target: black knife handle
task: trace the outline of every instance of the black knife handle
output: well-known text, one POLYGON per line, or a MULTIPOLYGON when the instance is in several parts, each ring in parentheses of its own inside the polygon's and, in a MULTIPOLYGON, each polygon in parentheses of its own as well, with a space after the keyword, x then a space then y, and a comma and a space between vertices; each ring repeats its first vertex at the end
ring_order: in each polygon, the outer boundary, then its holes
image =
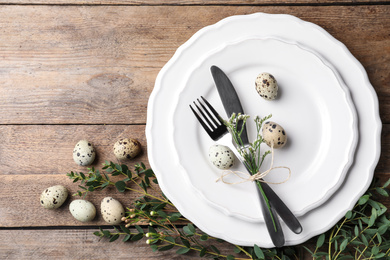
MULTIPOLYGON (((285 240, 281 225, 277 215, 274 209, 271 204, 270 210, 271 208, 271 212, 270 212, 264 197, 263 196, 261 192, 259 187, 257 187, 257 189, 260 200, 261 207, 263 215, 268 232, 275 247, 281 247, 285 244, 285 240)), ((260 185, 264 185, 261 182, 260 185)))
POLYGON ((262 185, 263 190, 267 197, 272 207, 273 208, 274 208, 281 218, 289 228, 291 230, 295 233, 297 234, 301 233, 303 229, 300 223, 296 217, 285 204, 267 183, 261 183, 262 185))

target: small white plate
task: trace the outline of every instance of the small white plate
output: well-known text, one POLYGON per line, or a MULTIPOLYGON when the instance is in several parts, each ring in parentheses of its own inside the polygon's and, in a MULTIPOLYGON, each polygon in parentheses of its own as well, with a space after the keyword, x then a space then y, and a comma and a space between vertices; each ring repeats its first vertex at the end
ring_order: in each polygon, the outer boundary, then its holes
MULTIPOLYGON (((190 183, 208 203, 228 215, 254 222, 263 221, 260 204, 255 185, 251 182, 229 185, 215 181, 224 173, 208 161, 208 149, 214 143, 197 121, 188 105, 202 95, 210 102, 223 117, 227 119, 210 72, 210 67, 215 64, 226 73, 234 85, 245 112, 253 118, 248 120, 248 132, 250 140, 256 136, 256 128, 253 119, 257 116, 263 117, 272 114, 271 120, 281 124, 287 133, 288 139, 287 145, 280 149, 275 149, 274 166, 288 166, 292 172, 291 178, 286 182, 278 185, 269 184, 296 216, 300 216, 323 203, 334 193, 341 184, 352 163, 358 137, 356 113, 347 88, 339 79, 336 73, 313 52, 303 49, 300 45, 273 38, 251 37, 229 43, 199 59, 196 65, 190 68, 177 100, 173 118, 173 137, 177 158, 177 163, 183 167, 182 172, 187 174, 190 183), (260 97, 256 91, 254 81, 260 72, 269 72, 278 80, 279 94, 275 101, 267 101, 260 97)), ((281 182, 289 175, 286 170, 273 170, 264 180, 270 182, 281 182)), ((245 168, 238 161, 232 170, 245 173, 245 168)), ((271 156, 267 156, 261 171, 268 170, 271 156)), ((242 180, 231 175, 228 179, 231 183, 242 180)), ((263 152, 270 148, 263 145, 263 152)))

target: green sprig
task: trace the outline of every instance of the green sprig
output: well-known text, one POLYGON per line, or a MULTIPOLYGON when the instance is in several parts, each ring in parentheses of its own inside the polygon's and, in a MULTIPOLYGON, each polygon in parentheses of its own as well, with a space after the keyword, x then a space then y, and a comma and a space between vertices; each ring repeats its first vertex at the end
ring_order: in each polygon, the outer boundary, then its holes
MULTIPOLYGON (((250 116, 239 113, 237 114, 233 113, 229 119, 230 120, 223 120, 225 125, 226 125, 232 135, 233 139, 239 153, 244 160, 245 165, 252 175, 258 173, 263 163, 265 158, 271 151, 267 151, 262 154, 261 144, 264 143, 264 140, 261 133, 262 126, 264 122, 272 117, 272 115, 267 116, 263 118, 257 116, 254 120, 256 127, 256 137, 255 141, 249 144, 249 147, 243 143, 241 136, 246 125, 248 117, 250 116)), ((277 231, 277 227, 275 221, 276 215, 275 217, 273 213, 268 199, 263 189, 260 181, 255 181, 258 188, 264 199, 271 217, 275 231, 277 231)))
POLYGON ((87 174, 72 172, 66 174, 75 182, 80 182, 80 190, 75 195, 85 196, 88 192, 96 192, 104 189, 108 186, 113 186, 120 192, 130 191, 139 193, 140 197, 133 201, 127 209, 124 224, 109 230, 100 229, 93 234, 102 239, 106 239, 110 242, 122 241, 127 242, 138 241, 144 238, 153 251, 161 251, 174 250, 178 254, 186 254, 195 253, 202 257, 231 260, 236 259, 294 260, 303 259, 302 248, 314 259, 327 259, 332 260, 353 259, 357 260, 370 259, 390 259, 390 217, 387 209, 379 200, 384 197, 388 197, 388 188, 390 184, 390 179, 381 186, 377 181, 373 182, 370 188, 358 201, 352 210, 348 211, 343 218, 330 230, 312 239, 314 242, 313 247, 291 246, 271 249, 261 248, 256 245, 252 247, 244 247, 232 244, 231 252, 226 253, 219 249, 220 240, 198 230, 195 226, 182 216, 162 192, 154 187, 158 184, 156 177, 151 169, 146 169, 145 165, 139 163, 135 166, 134 171, 130 171, 127 166, 105 161, 102 171, 90 168, 87 174), (123 176, 122 180, 126 185, 124 191, 122 186, 110 180, 110 175, 123 176), (160 195, 150 194, 150 188, 160 195), (144 229, 141 225, 148 225, 144 229))

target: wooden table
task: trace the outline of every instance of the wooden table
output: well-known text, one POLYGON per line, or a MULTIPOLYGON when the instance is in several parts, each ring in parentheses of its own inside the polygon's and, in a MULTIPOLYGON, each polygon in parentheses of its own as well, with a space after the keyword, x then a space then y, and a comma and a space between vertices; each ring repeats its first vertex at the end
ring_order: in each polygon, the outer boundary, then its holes
MULTIPOLYGON (((319 25, 347 46, 352 53, 364 66, 371 82, 379 97, 381 118, 383 122, 382 143, 382 156, 374 174, 382 180, 390 178, 389 128, 390 118, 390 1, 338 0, 325 1, 295 0, 212 0, 208 1, 196 0, 112 0, 108 1, 86 0, 7 0, 0 5, 0 233, 0 259, 174 259, 187 259, 194 256, 177 256, 173 251, 153 253, 143 240, 131 243, 101 241, 91 233, 105 223, 99 213, 94 222, 82 224, 74 219, 68 211, 69 199, 60 209, 49 211, 40 206, 39 196, 46 187, 58 184, 66 186, 72 194, 79 188, 65 176, 69 171, 85 171, 85 167, 77 166, 72 159, 73 146, 81 139, 88 139, 95 145, 98 156, 93 165, 98 168, 106 160, 116 161, 112 151, 113 144, 121 137, 137 138, 142 144, 143 154, 128 162, 130 166, 142 160, 148 165, 145 131, 148 99, 159 71, 172 56, 177 48, 201 28, 232 15, 260 12, 290 14, 319 25)), ((125 205, 137 196, 130 193, 119 193, 112 189, 86 197, 97 206, 105 195, 114 196, 125 205)), ((390 199, 382 201, 390 208, 390 199)), ((222 247, 228 248, 230 244, 224 243, 222 247)))

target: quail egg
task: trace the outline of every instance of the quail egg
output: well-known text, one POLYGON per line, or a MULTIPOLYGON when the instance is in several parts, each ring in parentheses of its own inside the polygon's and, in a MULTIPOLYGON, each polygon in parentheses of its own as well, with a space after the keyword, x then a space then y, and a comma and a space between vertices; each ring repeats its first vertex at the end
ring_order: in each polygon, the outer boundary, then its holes
POLYGON ((287 141, 287 136, 284 129, 278 124, 274 122, 268 121, 263 125, 262 130, 262 135, 264 140, 267 145, 271 147, 271 146, 273 142, 273 148, 279 148, 283 147, 286 143, 287 141))
POLYGON ((89 141, 85 140, 80 140, 75 146, 74 150, 73 151, 73 158, 76 163, 81 166, 87 166, 93 163, 93 162, 95 158, 95 150, 91 143, 89 141))
POLYGON ((111 197, 105 197, 101 202, 101 213, 103 217, 104 220, 108 223, 114 225, 121 223, 122 219, 123 216, 124 218, 125 212, 124 208, 122 205, 119 201, 111 197))
POLYGON ((141 146, 139 142, 135 139, 128 138, 124 138, 119 140, 114 144, 114 148, 113 148, 116 158, 120 160, 131 159, 138 155, 139 154, 141 150, 141 146))
POLYGON ((96 209, 94 205, 90 202, 86 200, 79 199, 72 201, 69 206, 69 209, 73 217, 78 220, 82 222, 86 222, 91 221, 95 218, 96 214, 96 209))
POLYGON ((256 89, 260 96, 267 100, 273 100, 277 97, 278 91, 278 85, 276 80, 274 76, 268 73, 262 73, 258 75, 256 79, 255 84, 256 89))
POLYGON ((55 185, 44 190, 41 195, 40 198, 40 202, 43 207, 47 209, 54 209, 58 208, 64 203, 68 196, 68 192, 66 188, 64 186, 60 185, 55 185))
POLYGON ((209 158, 210 162, 218 168, 221 169, 226 170, 230 168, 234 165, 235 159, 234 155, 230 148, 226 146, 215 144, 217 145, 212 145, 209 149, 209 158))

